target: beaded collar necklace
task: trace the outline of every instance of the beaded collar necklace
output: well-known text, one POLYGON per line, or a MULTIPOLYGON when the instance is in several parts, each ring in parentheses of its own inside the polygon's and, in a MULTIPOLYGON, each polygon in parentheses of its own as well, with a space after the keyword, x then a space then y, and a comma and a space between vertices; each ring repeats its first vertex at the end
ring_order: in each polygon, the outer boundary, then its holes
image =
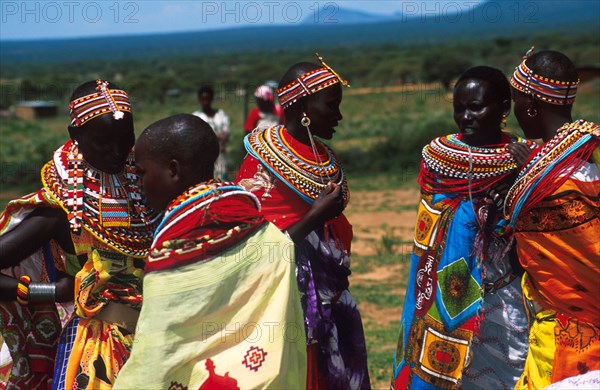
POLYGON ((222 182, 217 179, 213 179, 191 187, 170 203, 164 213, 163 219, 156 229, 154 243, 158 240, 162 232, 189 214, 205 207, 215 200, 235 195, 242 194, 251 198, 254 202, 257 210, 260 210, 260 203, 256 197, 242 188, 230 182, 222 182), (191 203, 196 203, 192 208, 188 207, 191 203), (184 215, 180 211, 185 211, 184 215))
POLYGON ((595 138, 596 142, 588 146, 589 153, 593 152, 596 146, 600 141, 600 125, 581 120, 571 123, 567 123, 557 130, 557 134, 542 147, 528 162, 521 170, 518 177, 506 196, 504 211, 510 221, 509 225, 514 226, 520 213, 531 207, 534 202, 533 195, 533 190, 537 188, 542 190, 534 197, 538 200, 543 197, 550 187, 550 183, 544 183, 546 178, 553 179, 557 175, 548 175, 553 169, 573 169, 577 168, 576 162, 570 160, 577 158, 582 163, 589 157, 582 146, 595 138))
MULTIPOLYGON (((423 164, 419 178, 419 182, 425 191, 430 192, 449 191, 461 193, 466 193, 470 190, 473 193, 481 192, 504 178, 516 168, 516 163, 505 146, 497 147, 478 147, 470 146, 460 140, 460 134, 453 134, 437 138, 423 148, 422 154, 423 158, 423 164)), ((504 135, 507 142, 527 142, 515 136, 504 135)))
POLYGON ((55 152, 53 159, 42 168, 42 179, 43 185, 53 199, 57 201, 67 213, 71 229, 74 233, 78 233, 81 227, 92 233, 95 237, 112 248, 124 254, 136 257, 145 257, 151 243, 154 230, 161 217, 157 214, 148 214, 141 201, 141 193, 132 155, 129 156, 123 173, 111 174, 97 170, 81 161, 77 166, 73 167, 73 156, 80 156, 77 146, 70 140, 55 152))
POLYGON ((315 141, 326 154, 326 158, 319 162, 308 158, 295 151, 292 146, 292 140, 284 126, 275 126, 270 128, 251 133, 244 141, 247 152, 260 161, 282 181, 298 194, 305 201, 312 204, 319 194, 327 185, 322 179, 326 178, 341 186, 345 205, 349 200, 349 189, 345 175, 337 157, 329 147, 319 141, 315 141))

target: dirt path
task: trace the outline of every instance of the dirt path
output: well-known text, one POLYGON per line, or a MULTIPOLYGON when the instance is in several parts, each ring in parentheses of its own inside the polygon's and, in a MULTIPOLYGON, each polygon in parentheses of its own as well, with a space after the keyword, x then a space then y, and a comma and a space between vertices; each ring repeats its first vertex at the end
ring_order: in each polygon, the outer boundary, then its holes
POLYGON ((352 245, 352 252, 358 256, 374 255, 378 253, 378 249, 381 245, 382 237, 386 235, 404 243, 412 241, 412 236, 417 213, 419 194, 417 189, 401 189, 397 190, 387 190, 378 192, 370 191, 353 191, 351 203, 345 213, 353 226, 354 234, 352 245))

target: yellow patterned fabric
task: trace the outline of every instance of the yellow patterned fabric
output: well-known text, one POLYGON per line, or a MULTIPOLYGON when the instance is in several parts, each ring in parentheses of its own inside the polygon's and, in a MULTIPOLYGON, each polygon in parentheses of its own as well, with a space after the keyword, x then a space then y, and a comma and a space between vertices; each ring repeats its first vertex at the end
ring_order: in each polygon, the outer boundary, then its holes
POLYGON ((89 259, 75 277, 75 303, 76 313, 81 319, 77 328, 77 335, 68 362, 65 389, 98 389, 111 388, 119 371, 129 356, 134 333, 117 323, 112 323, 94 318, 112 303, 122 304, 134 310, 139 310, 142 302, 142 293, 143 261, 136 267, 136 260, 132 257, 116 252, 84 229, 80 235, 72 234, 77 256, 85 256, 89 259))
POLYGON ((134 334, 129 332, 118 324, 109 323, 91 318, 80 320, 67 369, 66 378, 66 389, 88 389, 92 390, 111 389, 115 379, 130 353, 134 338, 134 334))

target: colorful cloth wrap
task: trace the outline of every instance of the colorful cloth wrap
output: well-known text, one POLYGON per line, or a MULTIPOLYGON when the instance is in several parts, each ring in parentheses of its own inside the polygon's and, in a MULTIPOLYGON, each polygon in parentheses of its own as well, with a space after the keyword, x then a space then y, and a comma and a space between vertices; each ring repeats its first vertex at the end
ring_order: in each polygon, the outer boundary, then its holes
MULTIPOLYGON (((141 280, 143 276, 144 259, 150 246, 154 230, 160 220, 160 215, 151 212, 143 216, 139 195, 139 177, 132 171, 133 157, 131 153, 123 172, 116 174, 107 174, 84 164, 82 196, 83 196, 82 230, 70 230, 77 260, 68 271, 75 274, 75 309, 78 317, 75 337, 68 339, 68 345, 59 345, 59 350, 71 351, 63 355, 67 362, 58 361, 53 384, 54 389, 87 389, 110 388, 129 354, 133 340, 135 328, 126 324, 126 317, 136 317, 142 302, 141 280)), ((68 213, 69 200, 73 193, 69 186, 69 160, 73 154, 73 144, 69 141, 55 152, 53 159, 42 168, 42 181, 46 191, 57 205, 68 213)))
POLYGON ((115 389, 147 388, 173 389, 305 388, 306 356, 299 292, 295 284, 293 245, 274 225, 265 222, 259 211, 258 201, 253 195, 232 184, 215 181, 192 187, 170 204, 159 227, 149 256, 144 283, 144 303, 139 319, 135 343, 130 357, 117 378, 115 389))
MULTIPOLYGON (((308 347, 308 386, 315 389, 324 384, 330 388, 360 389, 369 387, 366 348, 361 318, 356 304, 348 290, 350 270, 350 245, 352 237, 352 227, 343 214, 308 234, 301 245, 296 245, 296 269, 298 286, 303 295, 302 302, 308 347)), ((297 141, 281 125, 255 132, 246 137, 245 145, 249 154, 242 164, 236 182, 259 198, 265 218, 282 230, 287 229, 303 219, 321 190, 331 181, 338 184, 344 193, 344 200, 348 202, 349 192, 343 169, 333 151, 315 139, 318 156, 314 155, 312 148, 297 141)))
POLYGON ((423 149, 424 159, 418 181, 421 185, 421 196, 414 234, 414 241, 408 285, 400 326, 399 338, 393 366, 392 388, 430 389, 483 388, 512 388, 519 377, 527 349, 527 321, 522 301, 519 280, 515 280, 510 251, 509 238, 502 234, 505 222, 495 208, 483 199, 487 189, 500 184, 517 166, 505 146, 511 142, 526 142, 520 138, 503 134, 503 145, 475 148, 462 143, 460 135, 456 134, 435 139, 423 149))
MULTIPOLYGON (((0 343, 2 350, 0 357, 0 387, 15 389, 48 389, 51 383, 56 350, 61 329, 61 320, 67 321, 72 311, 72 305, 66 304, 37 305, 33 307, 23 307, 15 301, 2 301, 0 305, 0 333, 4 341, 0 343)), ((2 269, 0 273, 17 279, 24 274, 30 276, 32 281, 39 282, 55 281, 55 270, 64 272, 67 257, 54 240, 43 248, 21 262, 18 266, 2 269)), ((0 235, 5 234, 15 228, 34 210, 41 207, 59 207, 45 191, 45 189, 16 200, 11 201, 0 216, 0 235)))
POLYGON ((600 369, 600 304, 597 298, 600 293, 600 244, 600 173, 597 162, 593 162, 592 155, 600 143, 600 127, 589 122, 578 121, 559 128, 556 136, 545 144, 534 154, 521 172, 507 199, 510 221, 514 226, 519 260, 527 274, 524 283, 524 292, 531 309, 532 325, 527 362, 518 388, 541 388, 569 377, 600 369))

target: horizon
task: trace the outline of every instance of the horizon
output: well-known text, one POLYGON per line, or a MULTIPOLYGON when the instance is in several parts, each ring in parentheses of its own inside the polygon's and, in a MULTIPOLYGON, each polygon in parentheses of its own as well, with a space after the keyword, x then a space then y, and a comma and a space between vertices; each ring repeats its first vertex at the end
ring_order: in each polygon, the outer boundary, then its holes
POLYGON ((373 1, 342 0, 336 1, 191 1, 160 1, 156 0, 99 2, 95 1, 3 1, 1 2, 0 41, 7 42, 50 40, 64 40, 86 38, 104 38, 116 36, 132 36, 226 30, 249 27, 343 24, 353 23, 339 19, 341 12, 359 13, 377 18, 388 17, 412 18, 417 17, 425 18, 460 13, 468 13, 470 9, 490 0, 468 0, 460 1, 442 0, 433 2, 385 0, 373 1))

